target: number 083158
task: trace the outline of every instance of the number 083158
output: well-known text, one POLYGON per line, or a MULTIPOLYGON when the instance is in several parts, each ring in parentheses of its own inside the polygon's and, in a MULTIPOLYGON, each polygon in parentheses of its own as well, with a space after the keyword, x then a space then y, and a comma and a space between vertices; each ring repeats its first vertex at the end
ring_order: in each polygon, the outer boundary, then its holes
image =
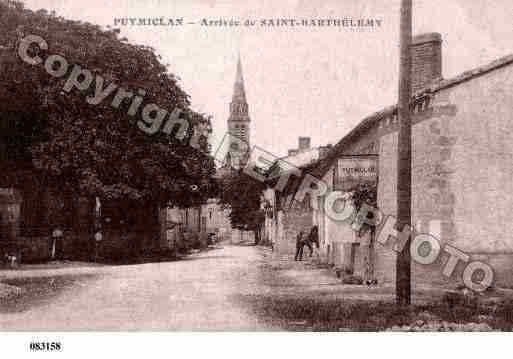
POLYGON ((31 342, 29 347, 31 351, 59 351, 63 348, 60 342, 31 342))

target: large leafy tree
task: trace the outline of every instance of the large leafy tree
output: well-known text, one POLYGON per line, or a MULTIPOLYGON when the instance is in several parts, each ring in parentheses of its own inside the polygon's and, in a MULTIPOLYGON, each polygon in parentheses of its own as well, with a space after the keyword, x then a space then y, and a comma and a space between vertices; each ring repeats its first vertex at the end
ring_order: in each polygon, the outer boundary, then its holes
POLYGON ((245 173, 241 170, 237 171, 233 170, 223 177, 220 193, 220 203, 226 208, 230 208, 230 218, 232 227, 240 229, 250 230, 255 232, 255 237, 258 241, 260 229, 263 224, 265 216, 264 212, 261 207, 261 200, 262 192, 265 188, 265 184, 257 179, 245 173))
POLYGON ((198 204, 211 194, 214 187, 211 178, 215 171, 214 163, 209 154, 207 137, 211 127, 207 117, 191 110, 188 96, 180 87, 176 76, 169 72, 153 49, 146 46, 129 44, 126 39, 120 38, 118 29, 104 29, 92 24, 68 20, 42 10, 35 12, 18 7, 14 8, 0 2, 0 117, 2 156, 0 163, 0 186, 15 186, 34 181, 82 195, 99 197, 108 200, 160 204, 170 203, 180 206, 198 204), (183 139, 160 132, 150 135, 140 130, 133 117, 128 116, 129 101, 116 108, 111 106, 115 91, 101 103, 93 106, 86 102, 86 97, 94 94, 95 82, 85 91, 63 91, 63 87, 69 76, 56 78, 49 75, 42 64, 38 66, 28 65, 15 55, 20 39, 30 34, 37 35, 45 39, 49 46, 49 50, 40 50, 39 55, 44 59, 51 55, 61 55, 69 62, 71 71, 74 64, 104 78, 104 88, 111 83, 131 92, 145 91, 143 104, 154 103, 170 112, 178 107, 190 125, 183 139), (199 125, 205 130, 193 140, 198 144, 191 148, 190 141, 199 125))

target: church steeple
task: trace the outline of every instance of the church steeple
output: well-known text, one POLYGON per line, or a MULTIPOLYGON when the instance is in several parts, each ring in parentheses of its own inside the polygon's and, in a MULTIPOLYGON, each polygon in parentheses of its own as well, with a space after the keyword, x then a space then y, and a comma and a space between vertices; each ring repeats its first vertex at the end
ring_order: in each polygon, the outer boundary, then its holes
POLYGON ((237 66, 235 81, 233 91, 232 100, 230 104, 230 116, 229 121, 249 121, 248 108, 246 97, 242 67, 241 59, 239 54, 237 66))
POLYGON ((231 165, 236 168, 244 167, 248 159, 250 144, 250 125, 249 108, 246 97, 241 59, 239 54, 234 85, 232 99, 230 106, 230 114, 228 120, 228 129, 231 136, 229 154, 226 158, 231 160, 231 165))
POLYGON ((232 103, 246 103, 246 97, 244 85, 244 80, 243 76, 242 65, 240 55, 239 55, 238 59, 236 75, 233 94, 232 99, 232 103))

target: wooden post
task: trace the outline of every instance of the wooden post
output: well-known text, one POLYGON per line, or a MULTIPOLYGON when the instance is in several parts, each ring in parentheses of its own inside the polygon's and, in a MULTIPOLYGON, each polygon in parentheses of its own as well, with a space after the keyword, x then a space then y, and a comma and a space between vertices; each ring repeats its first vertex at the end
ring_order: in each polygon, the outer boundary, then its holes
POLYGON ((103 238, 102 234, 101 217, 101 202, 100 197, 96 196, 94 202, 94 236, 93 234, 94 242, 94 263, 98 262, 98 255, 99 257, 98 248, 99 244, 102 240, 103 238))
MULTIPOLYGON (((411 226, 411 120, 409 104, 411 97, 411 54, 412 30, 412 0, 401 0, 400 33, 400 57, 399 80, 399 96, 397 110, 399 123, 398 146, 397 173, 397 228, 402 231, 405 226, 411 226)), ((396 270, 396 303, 402 306, 411 304, 411 275, 410 238, 406 243, 402 252, 397 253, 396 270)))

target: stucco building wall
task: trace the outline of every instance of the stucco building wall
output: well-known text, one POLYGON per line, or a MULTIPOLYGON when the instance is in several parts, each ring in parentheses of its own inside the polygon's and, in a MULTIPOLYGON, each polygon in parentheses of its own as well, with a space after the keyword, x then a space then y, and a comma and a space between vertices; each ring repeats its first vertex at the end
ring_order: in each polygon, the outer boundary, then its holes
MULTIPOLYGON (((497 285, 511 285, 513 281, 511 268, 513 264, 513 239, 510 228, 509 214, 513 205, 513 142, 510 137, 513 132, 513 66, 507 66, 435 93, 431 101, 432 114, 413 125, 412 194, 413 221, 420 232, 428 231, 438 237, 443 244, 448 243, 469 254, 473 258, 487 261, 495 269, 497 285)), ((397 132, 393 131, 382 136, 380 140, 380 156, 378 199, 379 208, 386 214, 395 214, 396 190, 397 132)), ((441 267, 447 259, 446 255, 431 266, 414 266, 413 284, 451 284, 455 282, 441 276, 441 267)), ((395 255, 387 248, 378 248, 377 272, 382 274, 381 281, 394 281, 395 255)), ((454 277, 458 278, 464 266, 460 263, 454 277)))
MULTIPOLYGON (((364 245, 351 248, 351 244, 358 241, 355 233, 351 226, 351 219, 347 219, 343 221, 338 221, 333 219, 326 214, 325 207, 325 198, 320 198, 318 202, 318 209, 313 212, 314 224, 319 225, 320 252, 322 261, 338 268, 344 268, 348 263, 351 253, 351 249, 355 251, 354 256, 355 260, 354 267, 354 274, 363 275, 364 267, 364 258, 369 248, 364 245)), ((359 136, 353 139, 342 151, 343 155, 362 155, 377 154, 379 149, 378 134, 378 125, 370 128, 359 136)), ((322 180, 328 187, 328 194, 334 191, 334 177, 335 173, 334 169, 337 164, 336 161, 326 172, 322 180)))

